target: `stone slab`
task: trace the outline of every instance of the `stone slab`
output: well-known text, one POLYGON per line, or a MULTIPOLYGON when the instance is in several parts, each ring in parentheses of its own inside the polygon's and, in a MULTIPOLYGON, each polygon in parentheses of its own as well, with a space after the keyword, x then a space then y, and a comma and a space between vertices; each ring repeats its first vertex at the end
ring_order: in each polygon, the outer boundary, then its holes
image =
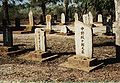
POLYGON ((89 72, 102 65, 104 64, 102 63, 96 66, 90 67, 83 67, 75 66, 71 64, 70 64, 67 62, 60 64, 59 66, 70 68, 81 70, 87 72, 89 72))
POLYGON ((37 61, 41 62, 49 59, 57 57, 59 55, 52 55, 52 54, 48 52, 38 51, 32 51, 34 52, 30 52, 30 53, 23 56, 18 57, 18 59, 21 59, 31 61, 37 61))
POLYGON ((60 66, 64 67, 77 69, 82 70, 88 72, 89 72, 98 67, 102 65, 104 63, 98 64, 97 63, 97 59, 95 58, 91 59, 78 56, 74 55, 76 56, 73 56, 69 58, 68 57, 68 61, 59 65, 60 66))

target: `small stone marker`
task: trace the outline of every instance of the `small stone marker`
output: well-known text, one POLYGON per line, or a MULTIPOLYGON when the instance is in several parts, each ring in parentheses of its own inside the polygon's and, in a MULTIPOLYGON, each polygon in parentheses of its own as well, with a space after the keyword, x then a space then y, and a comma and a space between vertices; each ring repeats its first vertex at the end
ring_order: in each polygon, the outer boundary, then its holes
POLYGON ((103 64, 96 65, 99 63, 97 63, 97 59, 95 58, 93 58, 93 41, 92 32, 92 28, 91 28, 83 23, 79 21, 76 21, 75 24, 75 41, 76 55, 73 56, 68 58, 67 62, 66 62, 62 64, 59 65, 61 66, 70 68, 74 68, 88 72, 89 72, 95 68, 103 64))
POLYGON ((46 51, 46 36, 45 31, 41 30, 40 28, 36 28, 35 31, 35 49, 36 51, 40 50, 44 52, 46 51))
POLYGON ((83 23, 88 24, 89 24, 89 15, 88 14, 84 14, 83 17, 83 23))
POLYGON ((93 24, 93 16, 91 12, 89 12, 89 23, 92 24, 93 24))
POLYGON ((74 15, 75 21, 78 21, 78 13, 75 13, 75 17, 74 15))
POLYGON ((62 25, 61 28, 61 33, 67 33, 68 31, 67 27, 65 26, 67 25, 62 25))
POLYGON ((65 14, 63 12, 61 15, 61 23, 64 24, 65 24, 65 14))
POLYGON ((31 9, 30 8, 29 17, 29 25, 32 26, 34 25, 33 18, 33 13, 31 9))
POLYGON ((48 30, 52 30, 51 23, 51 15, 47 15, 46 18, 46 29, 48 30))
POLYGON ((102 17, 102 15, 100 14, 98 14, 98 22, 103 22, 102 17))

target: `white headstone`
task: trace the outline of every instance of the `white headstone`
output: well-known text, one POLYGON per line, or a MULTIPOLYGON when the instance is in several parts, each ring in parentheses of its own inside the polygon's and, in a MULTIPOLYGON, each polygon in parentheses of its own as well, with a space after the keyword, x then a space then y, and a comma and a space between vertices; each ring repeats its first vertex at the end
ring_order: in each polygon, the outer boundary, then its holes
POLYGON ((92 49, 93 51, 92 46, 93 42, 92 41, 92 28, 91 28, 88 26, 79 21, 75 22, 75 43, 76 51, 76 55, 78 55, 82 57, 85 57, 92 58, 92 49))
POLYGON ((83 23, 88 24, 89 24, 89 15, 88 14, 84 14, 83 17, 83 23))
POLYGON ((67 33, 67 29, 66 25, 62 25, 64 26, 61 26, 61 33, 67 33))
POLYGON ((89 12, 89 23, 92 24, 93 24, 93 16, 91 12, 89 12))
POLYGON ((51 23, 51 15, 47 15, 46 18, 46 29, 48 30, 52 30, 51 23))
POLYGON ((116 16, 116 21, 118 21, 118 4, 117 0, 114 0, 115 6, 115 16, 116 14, 115 18, 116 16))
POLYGON ((29 17, 29 25, 32 26, 34 25, 33 20, 33 13, 31 9, 30 8, 29 17))
POLYGON ((65 24, 65 14, 63 12, 61 15, 61 23, 64 24, 65 24))
POLYGON ((102 17, 102 15, 100 14, 98 14, 98 22, 103 22, 102 17))
POLYGON ((36 28, 35 31, 35 49, 36 51, 40 50, 45 52, 46 50, 46 36, 45 31, 41 30, 40 28, 36 28))
POLYGON ((78 21, 78 13, 75 13, 75 17, 74 15, 75 21, 78 21))

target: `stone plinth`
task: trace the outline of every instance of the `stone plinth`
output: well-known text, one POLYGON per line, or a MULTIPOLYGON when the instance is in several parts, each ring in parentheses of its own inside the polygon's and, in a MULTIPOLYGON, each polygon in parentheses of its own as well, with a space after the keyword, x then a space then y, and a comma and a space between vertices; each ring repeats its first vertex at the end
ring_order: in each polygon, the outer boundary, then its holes
POLYGON ((8 47, 6 46, 0 46, 0 51, 1 55, 0 53, 1 56, 6 56, 4 57, 8 56, 12 56, 23 53, 24 52, 26 51, 24 50, 19 49, 19 47, 17 46, 8 47))
POLYGON ((67 62, 66 62, 62 64, 59 65, 65 67, 69 68, 73 68, 81 70, 88 72, 89 72, 98 67, 101 65, 102 65, 102 63, 98 65, 97 66, 98 63, 96 58, 92 58, 92 59, 84 57, 80 57, 80 55, 75 55, 73 56, 69 58, 68 58, 67 62))
POLYGON ((49 59, 57 57, 59 55, 53 55, 49 52, 45 52, 38 50, 40 51, 33 51, 23 56, 18 57, 18 59, 21 59, 31 61, 37 61, 41 62, 49 59))

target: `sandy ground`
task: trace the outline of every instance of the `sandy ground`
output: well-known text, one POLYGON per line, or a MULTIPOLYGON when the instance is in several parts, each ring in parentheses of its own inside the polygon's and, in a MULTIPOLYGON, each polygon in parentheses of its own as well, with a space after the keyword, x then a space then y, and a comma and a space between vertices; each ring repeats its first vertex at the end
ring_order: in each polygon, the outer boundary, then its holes
MULTIPOLYGON (((94 36, 93 41, 93 56, 105 63, 104 64, 101 68, 94 70, 91 72, 86 72, 75 69, 73 69, 61 67, 59 65, 67 60, 68 57, 75 55, 75 49, 74 36, 65 36, 53 34, 49 35, 48 33, 47 38, 47 50, 51 51, 51 52, 59 55, 60 56, 54 59, 45 61, 41 63, 42 62, 36 62, 30 61, 20 60, 14 57, 7 57, 9 58, 0 57, 0 80, 13 80, 32 81, 50 81, 61 82, 59 81, 65 82, 69 82, 96 81, 120 81, 120 63, 116 63, 114 62, 115 60, 114 58, 116 54, 115 45, 115 38, 113 37, 101 36, 94 36)), ((28 49, 33 48, 34 50, 34 34, 14 34, 14 44, 24 44, 27 45, 23 48, 28 49)), ((0 40, 2 44, 2 35, 0 35, 0 40)), ((26 55, 28 53, 27 51, 26 55)), ((20 54, 19 56, 21 56, 20 54)))

